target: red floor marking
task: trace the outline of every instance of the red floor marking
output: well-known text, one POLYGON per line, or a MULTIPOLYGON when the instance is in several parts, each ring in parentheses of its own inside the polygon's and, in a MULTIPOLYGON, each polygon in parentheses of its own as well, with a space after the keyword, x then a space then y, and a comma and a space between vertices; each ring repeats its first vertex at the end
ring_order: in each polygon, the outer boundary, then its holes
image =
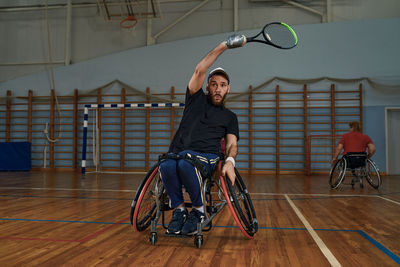
POLYGON ((125 221, 129 219, 129 215, 128 217, 122 219, 107 227, 92 234, 80 240, 77 241, 80 242, 86 242, 88 240, 93 238, 110 229, 117 225, 118 225, 125 221))
POLYGON ((81 242, 78 240, 65 240, 59 239, 41 238, 26 238, 20 237, 6 236, 2 236, 4 237, 0 237, 0 239, 18 240, 23 240, 28 241, 26 240, 35 241, 35 240, 42 241, 59 242, 81 242))

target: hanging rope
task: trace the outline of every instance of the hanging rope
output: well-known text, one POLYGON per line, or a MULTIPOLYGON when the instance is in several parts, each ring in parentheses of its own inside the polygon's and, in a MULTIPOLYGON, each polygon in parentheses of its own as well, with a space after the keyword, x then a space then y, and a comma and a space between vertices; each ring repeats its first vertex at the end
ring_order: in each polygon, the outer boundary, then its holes
POLYGON ((93 135, 92 133, 93 142, 92 140, 93 149, 92 154, 93 152, 93 161, 96 171, 98 171, 99 157, 99 137, 98 118, 98 109, 96 109, 95 111, 94 109, 95 115, 95 121, 93 124, 93 135))
MULTIPOLYGON (((51 88, 56 92, 54 73, 54 69, 52 55, 50 32, 50 29, 48 15, 48 0, 46 0, 45 3, 45 14, 47 29, 47 33, 48 51, 50 67, 51 77, 51 88)), ((52 139, 49 135, 48 126, 49 123, 46 123, 46 126, 44 130, 44 133, 48 141, 52 143, 55 143, 61 139, 62 133, 61 112, 58 100, 57 94, 55 92, 55 97, 56 107, 58 115, 58 119, 59 127, 58 136, 56 139, 52 139)))

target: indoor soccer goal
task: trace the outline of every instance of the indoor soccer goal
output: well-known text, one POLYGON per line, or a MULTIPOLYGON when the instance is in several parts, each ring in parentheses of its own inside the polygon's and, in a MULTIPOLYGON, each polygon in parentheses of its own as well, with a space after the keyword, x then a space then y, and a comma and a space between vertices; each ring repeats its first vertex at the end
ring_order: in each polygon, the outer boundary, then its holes
POLYGON ((307 175, 310 175, 312 173, 326 173, 330 171, 332 159, 334 155, 336 147, 342 135, 309 135, 307 138, 308 143, 307 168, 307 175))
POLYGON ((179 121, 184 105, 184 103, 148 103, 126 104, 121 103, 119 104, 87 104, 84 106, 81 171, 84 175, 87 170, 95 172, 136 172, 134 170, 143 170, 148 168, 149 162, 150 154, 158 155, 166 152, 175 126, 179 121), (150 143, 150 138, 152 141, 151 147, 152 151, 149 151, 150 143))

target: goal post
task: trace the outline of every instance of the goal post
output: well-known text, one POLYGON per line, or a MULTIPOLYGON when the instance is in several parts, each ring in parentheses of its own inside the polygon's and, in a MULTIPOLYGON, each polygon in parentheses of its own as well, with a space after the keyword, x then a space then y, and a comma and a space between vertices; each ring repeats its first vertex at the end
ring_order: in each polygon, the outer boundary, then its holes
POLYGON ((309 176, 311 173, 313 171, 322 173, 329 172, 331 167, 331 162, 335 152, 336 147, 339 142, 342 135, 308 135, 307 138, 308 149, 307 160, 307 175, 309 176))
MULTIPOLYGON (((115 110, 123 108, 130 109, 158 108, 184 107, 186 105, 183 103, 143 103, 131 104, 118 103, 114 104, 84 104, 83 129, 82 152, 81 174, 86 174, 87 160, 87 156, 88 134, 88 129, 90 116, 89 115, 89 110, 96 110, 96 111, 103 109, 115 109, 115 110)), ((93 124, 93 143, 92 143, 95 155, 98 153, 99 140, 98 139, 98 128, 97 111, 96 113, 96 118, 93 124)), ((96 172, 98 172, 96 159, 98 159, 98 155, 93 157, 96 167, 96 172)))

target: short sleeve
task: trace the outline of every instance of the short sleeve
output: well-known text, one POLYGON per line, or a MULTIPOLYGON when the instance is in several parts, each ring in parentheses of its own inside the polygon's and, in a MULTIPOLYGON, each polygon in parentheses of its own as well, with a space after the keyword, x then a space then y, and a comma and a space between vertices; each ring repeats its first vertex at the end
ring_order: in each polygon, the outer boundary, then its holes
POLYGON ((238 142, 240 138, 239 133, 239 129, 237 116, 232 111, 231 114, 232 118, 229 123, 227 129, 227 134, 234 134, 237 138, 238 142))
POLYGON ((371 139, 368 135, 365 135, 365 139, 367 146, 369 144, 373 144, 372 140, 371 139))
POLYGON ((202 95, 204 95, 204 93, 202 89, 202 88, 194 94, 192 95, 191 96, 188 86, 187 88, 185 98, 185 105, 189 105, 194 101, 200 97, 202 95))
POLYGON ((345 135, 343 135, 340 140, 339 143, 340 144, 344 146, 345 142, 345 135))

